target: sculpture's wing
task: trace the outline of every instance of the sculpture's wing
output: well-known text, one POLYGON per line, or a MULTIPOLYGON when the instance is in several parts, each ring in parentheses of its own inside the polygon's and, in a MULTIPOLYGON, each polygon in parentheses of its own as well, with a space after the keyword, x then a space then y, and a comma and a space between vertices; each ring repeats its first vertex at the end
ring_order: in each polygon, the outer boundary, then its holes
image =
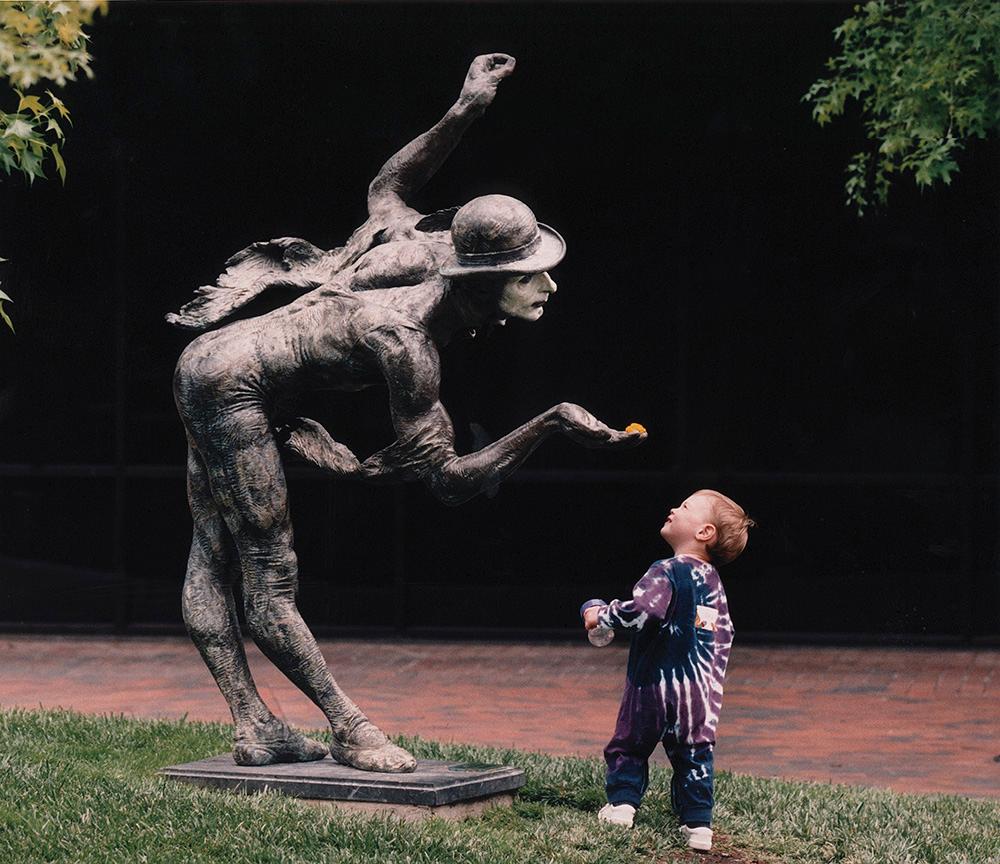
POLYGON ((329 268, 321 266, 330 254, 299 238, 279 238, 274 240, 257 242, 235 254, 226 263, 226 269, 213 284, 196 288, 195 297, 177 312, 168 314, 165 319, 171 324, 180 328, 194 330, 206 330, 225 319, 271 288, 282 287, 298 295, 317 287, 325 281, 323 274, 329 268))
POLYGON ((344 246, 325 251, 302 239, 285 237, 255 243, 232 256, 226 263, 226 269, 213 284, 196 288, 195 297, 177 312, 166 315, 168 323, 186 330, 204 331, 225 322, 240 311, 243 317, 271 310, 246 308, 257 298, 267 293, 278 298, 267 297, 274 309, 326 283, 355 262, 378 241, 377 236, 385 228, 383 219, 370 218, 353 233, 344 246))

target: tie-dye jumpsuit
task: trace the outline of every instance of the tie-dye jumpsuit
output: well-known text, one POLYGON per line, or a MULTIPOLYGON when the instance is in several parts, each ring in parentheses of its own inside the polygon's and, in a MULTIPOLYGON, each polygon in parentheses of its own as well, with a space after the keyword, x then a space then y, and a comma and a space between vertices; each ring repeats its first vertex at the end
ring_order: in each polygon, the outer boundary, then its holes
POLYGON ((661 741, 673 767, 672 802, 682 823, 710 824, 713 802, 713 748, 723 692, 723 681, 734 632, 721 579, 715 567, 693 556, 683 555, 655 562, 635 586, 632 599, 612 602, 599 613, 599 624, 632 631, 626 684, 613 738, 606 748, 608 802, 638 807, 648 784, 648 759, 661 741))

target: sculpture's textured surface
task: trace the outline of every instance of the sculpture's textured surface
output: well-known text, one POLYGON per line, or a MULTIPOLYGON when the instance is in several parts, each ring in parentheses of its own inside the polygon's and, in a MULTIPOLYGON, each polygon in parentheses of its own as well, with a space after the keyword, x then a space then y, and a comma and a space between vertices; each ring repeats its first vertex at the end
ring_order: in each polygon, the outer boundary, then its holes
POLYGON ((474 60, 458 101, 436 125, 389 159, 369 188, 369 218, 340 249, 326 252, 293 237, 257 243, 228 260, 226 273, 168 320, 177 326, 204 331, 181 354, 174 378, 175 397, 188 437, 188 492, 195 529, 183 595, 184 622, 230 706, 236 727, 235 761, 247 765, 320 759, 328 748, 290 729, 270 712, 258 693, 247 667, 231 587, 241 577, 248 630, 263 652, 324 712, 332 727, 331 755, 339 762, 368 770, 403 772, 415 768, 414 757, 391 743, 338 687, 296 605, 297 569, 280 444, 331 474, 375 481, 420 479, 444 502, 455 504, 494 487, 518 467, 545 437, 558 431, 589 447, 626 446, 642 441, 645 433, 613 431, 577 405, 557 405, 487 447, 463 457, 455 453, 452 423, 439 400, 439 347, 458 333, 499 323, 509 316, 536 321, 556 286, 547 273, 565 254, 561 236, 538 223, 526 205, 505 196, 484 196, 457 210, 422 216, 404 202, 436 172, 470 123, 492 102, 498 83, 514 69, 514 58, 497 53, 474 60), (295 397, 310 389, 356 390, 386 384, 397 441, 362 462, 315 421, 294 417, 295 397), (276 288, 293 289, 303 296, 263 316, 223 323, 256 296, 276 288))

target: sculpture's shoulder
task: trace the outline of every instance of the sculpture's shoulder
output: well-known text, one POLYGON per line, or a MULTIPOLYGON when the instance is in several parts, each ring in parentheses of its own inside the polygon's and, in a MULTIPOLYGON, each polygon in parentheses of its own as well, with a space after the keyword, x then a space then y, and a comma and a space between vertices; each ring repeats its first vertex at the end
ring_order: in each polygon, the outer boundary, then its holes
POLYGON ((450 228, 459 207, 451 207, 428 214, 423 214, 411 208, 403 206, 393 210, 384 211, 368 220, 377 226, 374 242, 389 242, 393 240, 426 238, 430 235, 443 234, 450 239, 450 228))
POLYGON ((333 283, 326 285, 311 295, 311 303, 319 304, 328 328, 350 333, 355 340, 371 334, 374 341, 378 341, 380 334, 385 334, 384 338, 390 341, 426 341, 430 338, 415 310, 416 303, 434 289, 434 281, 401 288, 358 290, 333 283))
POLYGON ((432 235, 424 235, 411 238, 401 237, 375 246, 363 255, 353 268, 349 284, 352 291, 359 292, 420 284, 434 277, 448 256, 451 248, 450 240, 432 235))
POLYGON ((365 334, 363 341, 366 350, 377 363, 393 397, 398 399, 402 393, 409 399, 415 399, 422 394, 436 394, 440 384, 440 358, 437 346, 432 337, 421 324, 401 311, 393 310, 391 314, 384 317, 380 323, 365 334))

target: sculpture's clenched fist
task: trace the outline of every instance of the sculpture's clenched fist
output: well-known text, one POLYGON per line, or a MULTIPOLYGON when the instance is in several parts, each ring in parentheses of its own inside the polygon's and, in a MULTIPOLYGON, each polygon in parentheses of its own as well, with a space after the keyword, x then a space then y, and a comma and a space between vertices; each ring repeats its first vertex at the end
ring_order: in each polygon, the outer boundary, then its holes
POLYGON ((479 113, 485 110, 493 101, 500 81, 512 73, 515 66, 515 59, 509 55, 501 53, 477 56, 470 65, 459 99, 459 104, 472 111, 479 113))

